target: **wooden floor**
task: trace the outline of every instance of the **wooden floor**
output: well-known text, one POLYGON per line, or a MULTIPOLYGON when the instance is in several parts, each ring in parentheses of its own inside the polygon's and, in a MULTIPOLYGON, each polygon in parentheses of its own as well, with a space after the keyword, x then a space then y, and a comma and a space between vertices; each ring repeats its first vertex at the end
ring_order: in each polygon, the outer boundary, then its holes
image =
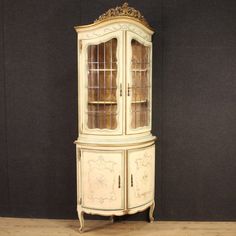
MULTIPOLYGON (((177 222, 157 221, 151 224, 147 222, 139 221, 132 222, 128 221, 124 221, 112 223, 108 221, 87 221, 85 223, 85 232, 81 235, 90 236, 105 236, 112 235, 119 236, 117 235, 126 236, 176 236, 236 236, 236 222, 177 222)), ((79 225, 78 221, 74 220, 54 220, 7 218, 0 218, 0 236, 72 236, 79 235, 78 229, 79 225)))

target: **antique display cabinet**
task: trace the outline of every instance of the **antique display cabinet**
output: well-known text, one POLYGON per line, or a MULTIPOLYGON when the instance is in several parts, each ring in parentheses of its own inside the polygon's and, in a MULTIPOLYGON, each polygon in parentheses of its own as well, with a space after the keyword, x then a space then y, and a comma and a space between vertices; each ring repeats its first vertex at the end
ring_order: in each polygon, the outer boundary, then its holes
POLYGON ((93 24, 75 27, 78 38, 78 92, 79 126, 79 138, 75 141, 77 154, 77 209, 80 222, 80 233, 84 226, 84 213, 108 216, 118 216, 126 214, 133 214, 149 208, 150 221, 153 222, 154 200, 155 158, 155 141, 156 137, 151 134, 152 116, 152 44, 151 39, 153 31, 143 16, 136 10, 126 3, 121 6, 109 10, 98 18, 93 24))

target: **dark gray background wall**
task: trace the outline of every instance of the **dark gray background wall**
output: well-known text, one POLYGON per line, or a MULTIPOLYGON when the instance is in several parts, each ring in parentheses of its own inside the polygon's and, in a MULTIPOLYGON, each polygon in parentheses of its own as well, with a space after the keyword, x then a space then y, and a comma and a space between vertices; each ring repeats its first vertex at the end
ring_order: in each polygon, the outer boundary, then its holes
MULTIPOLYGON (((159 137, 157 154, 156 197, 157 207, 155 213, 158 220, 236 220, 236 214, 236 105, 236 2, 232 0, 157 0, 135 1, 131 0, 129 4, 140 10, 156 30, 153 40, 154 51, 153 66, 153 133, 159 137)), ((60 218, 76 218, 75 148, 73 143, 77 135, 77 100, 76 35, 72 26, 90 23, 109 8, 123 3, 123 1, 71 0, 29 1, 0 0, 0 154, 0 216, 60 218)), ((125 217, 131 219, 146 219, 146 213, 125 217)))

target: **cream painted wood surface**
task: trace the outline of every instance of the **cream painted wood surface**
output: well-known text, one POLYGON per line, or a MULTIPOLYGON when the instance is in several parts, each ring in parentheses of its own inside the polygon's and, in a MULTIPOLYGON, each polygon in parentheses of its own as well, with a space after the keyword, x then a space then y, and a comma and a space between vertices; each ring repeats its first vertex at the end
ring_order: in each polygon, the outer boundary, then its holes
MULTIPOLYGON (((87 227, 85 231, 85 235, 90 236, 102 236, 106 235, 127 236, 133 235, 140 236, 212 236, 236 236, 236 222, 180 222, 158 221, 152 224, 141 221, 124 221, 111 223, 110 221, 106 220, 94 221, 88 220, 86 223, 87 227)), ((5 236, 78 236, 79 230, 78 232, 79 224, 77 220, 58 220, 11 218, 0 218, 0 236, 5 236)))
POLYGON ((132 214, 149 209, 149 221, 153 221, 154 202, 155 142, 156 137, 151 134, 151 110, 152 102, 151 98, 152 64, 152 44, 151 39, 153 32, 140 15, 137 10, 128 7, 127 3, 111 12, 117 12, 121 16, 87 26, 75 27, 78 38, 78 83, 79 135, 76 141, 77 169, 77 210, 80 223, 80 233, 84 228, 84 213, 111 216, 132 214))
POLYGON ((124 160, 123 151, 106 151, 82 150, 81 157, 82 169, 82 173, 81 177, 82 181, 82 207, 104 210, 115 210, 124 208, 124 160))
POLYGON ((128 208, 132 208, 143 205, 150 202, 154 199, 154 188, 155 154, 155 145, 147 148, 134 149, 128 151, 128 174, 129 178, 128 183, 128 208))

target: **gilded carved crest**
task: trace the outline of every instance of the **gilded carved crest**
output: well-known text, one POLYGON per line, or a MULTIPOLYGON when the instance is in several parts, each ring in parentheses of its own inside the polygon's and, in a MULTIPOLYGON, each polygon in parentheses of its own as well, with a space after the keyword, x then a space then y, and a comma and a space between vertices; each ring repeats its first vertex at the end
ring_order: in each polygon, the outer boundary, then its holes
POLYGON ((118 6, 114 8, 109 9, 109 10, 100 16, 98 16, 100 17, 93 22, 97 22, 105 20, 112 19, 113 17, 124 16, 132 17, 139 21, 143 24, 148 27, 150 27, 148 23, 144 17, 145 16, 141 15, 140 11, 137 10, 132 7, 129 7, 128 3, 124 3, 122 6, 118 6))

